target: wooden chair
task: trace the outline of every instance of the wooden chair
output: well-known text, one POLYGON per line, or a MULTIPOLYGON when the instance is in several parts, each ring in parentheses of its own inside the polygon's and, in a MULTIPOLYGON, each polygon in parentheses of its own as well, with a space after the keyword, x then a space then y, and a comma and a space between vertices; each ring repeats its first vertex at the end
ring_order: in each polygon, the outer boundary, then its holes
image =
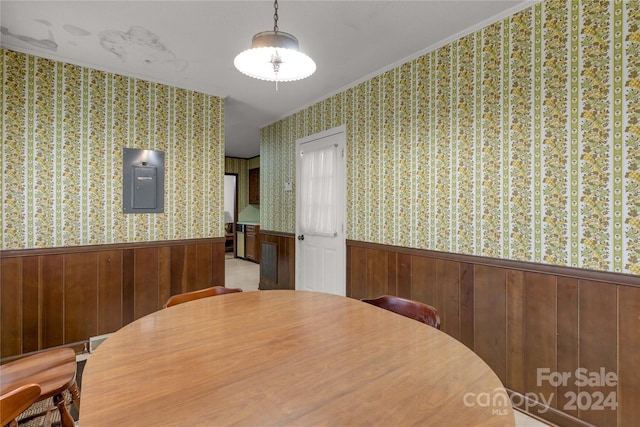
POLYGON ((51 421, 50 416, 52 411, 56 409, 60 412, 61 419, 60 423, 62 427, 74 427, 75 423, 67 408, 67 403, 63 395, 64 391, 68 390, 71 394, 74 403, 77 409, 80 410, 80 393, 76 383, 76 368, 77 368, 75 351, 70 348, 59 348, 41 352, 15 360, 0 366, 0 394, 3 395, 24 386, 31 384, 39 384, 40 392, 35 401, 41 401, 53 397, 54 407, 46 407, 40 412, 29 417, 30 419, 45 416, 45 425, 50 425, 51 421))
POLYGON ((227 288, 223 286, 214 286, 200 290, 188 292, 171 296, 162 308, 166 308, 186 302, 208 297, 231 293, 242 292, 242 289, 238 288, 227 288))
POLYGON ((407 317, 424 323, 435 328, 440 329, 440 318, 436 309, 430 305, 420 302, 389 295, 384 295, 374 299, 362 299, 362 301, 371 304, 407 317))
POLYGON ((0 426, 17 426, 16 417, 30 406, 37 401, 41 393, 41 387, 37 384, 27 384, 0 395, 0 426))

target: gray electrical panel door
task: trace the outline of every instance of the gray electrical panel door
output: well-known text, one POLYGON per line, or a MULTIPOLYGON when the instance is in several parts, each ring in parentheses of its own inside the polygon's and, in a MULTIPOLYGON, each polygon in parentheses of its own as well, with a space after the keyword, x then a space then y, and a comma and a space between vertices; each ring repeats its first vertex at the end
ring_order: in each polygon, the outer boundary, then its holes
POLYGON ((152 150, 148 150, 123 148, 123 213, 164 213, 164 152, 152 150))
POLYGON ((157 197, 156 198, 157 175, 155 166, 133 166, 133 185, 134 187, 132 205, 133 209, 155 209, 157 197))

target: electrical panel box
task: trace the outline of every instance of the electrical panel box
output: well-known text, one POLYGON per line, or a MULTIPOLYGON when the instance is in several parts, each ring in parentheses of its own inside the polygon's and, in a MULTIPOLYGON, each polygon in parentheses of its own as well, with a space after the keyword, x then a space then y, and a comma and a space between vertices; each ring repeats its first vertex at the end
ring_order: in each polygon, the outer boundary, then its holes
POLYGON ((151 150, 123 148, 123 213, 164 213, 164 152, 151 150))

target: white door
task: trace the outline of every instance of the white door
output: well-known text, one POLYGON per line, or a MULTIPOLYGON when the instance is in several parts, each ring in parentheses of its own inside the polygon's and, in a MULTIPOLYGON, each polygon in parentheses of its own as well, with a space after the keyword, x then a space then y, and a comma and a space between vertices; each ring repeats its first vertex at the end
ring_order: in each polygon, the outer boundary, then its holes
POLYGON ((301 139, 296 141, 296 289, 322 292, 346 296, 346 239, 345 234, 346 200, 346 139, 344 125, 324 132, 301 139))

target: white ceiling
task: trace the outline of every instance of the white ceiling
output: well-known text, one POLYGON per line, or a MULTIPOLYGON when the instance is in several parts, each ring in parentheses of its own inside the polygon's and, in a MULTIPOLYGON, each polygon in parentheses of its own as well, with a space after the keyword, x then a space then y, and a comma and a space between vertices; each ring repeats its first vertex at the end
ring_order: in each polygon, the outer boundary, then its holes
POLYGON ((0 43, 2 47, 43 57, 176 86, 226 98, 226 156, 248 158, 259 155, 259 129, 328 96, 436 48, 451 40, 478 29, 528 6, 538 0, 405 1, 279 1, 279 29, 298 37, 301 50, 313 58, 317 65, 316 73, 305 80, 280 84, 277 93, 273 83, 253 79, 238 72, 233 65, 235 55, 248 48, 254 33, 273 29, 273 1, 1 1, 0 5, 1 36, 0 43))

